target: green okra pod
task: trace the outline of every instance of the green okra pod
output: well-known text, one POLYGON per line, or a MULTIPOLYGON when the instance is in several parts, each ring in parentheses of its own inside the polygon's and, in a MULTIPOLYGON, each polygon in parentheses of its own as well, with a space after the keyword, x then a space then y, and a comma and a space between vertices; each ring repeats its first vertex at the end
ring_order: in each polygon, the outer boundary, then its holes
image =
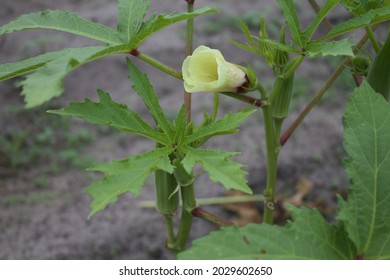
POLYGON ((159 212, 163 214, 174 214, 177 210, 179 206, 179 193, 177 188, 178 184, 174 175, 167 172, 163 170, 156 170, 155 173, 156 197, 156 207, 159 212))
MULTIPOLYGON (((155 171, 156 200, 156 207, 157 211, 163 214, 174 214, 177 210, 179 206, 179 199, 178 184, 174 175, 160 169, 155 171)), ((157 147, 162 147, 162 144, 157 144, 157 147)))
POLYGON ((272 110, 272 115, 274 119, 280 119, 282 120, 288 116, 289 109, 291 100, 293 93, 294 77, 294 73, 285 79, 283 76, 277 78, 274 83, 270 96, 269 100, 271 104, 272 110))

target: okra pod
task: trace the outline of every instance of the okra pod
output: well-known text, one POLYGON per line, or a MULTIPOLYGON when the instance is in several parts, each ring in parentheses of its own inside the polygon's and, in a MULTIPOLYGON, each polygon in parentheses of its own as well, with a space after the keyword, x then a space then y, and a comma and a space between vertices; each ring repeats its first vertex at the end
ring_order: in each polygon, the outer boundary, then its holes
POLYGON ((270 96, 269 100, 271 104, 272 110, 272 114, 274 119, 280 119, 282 120, 288 116, 289 109, 292 96, 293 92, 294 78, 294 73, 285 79, 283 76, 277 78, 274 83, 270 96))

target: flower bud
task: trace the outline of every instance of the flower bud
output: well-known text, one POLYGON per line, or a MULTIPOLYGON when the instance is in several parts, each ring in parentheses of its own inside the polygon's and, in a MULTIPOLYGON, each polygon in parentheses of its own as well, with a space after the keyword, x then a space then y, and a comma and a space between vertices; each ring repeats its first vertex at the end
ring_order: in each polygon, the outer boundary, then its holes
POLYGON ((352 72, 355 74, 366 76, 370 67, 371 62, 368 59, 361 56, 356 56, 352 58, 352 72))
POLYGON ((240 66, 227 62, 224 58, 219 50, 209 48, 205 46, 200 46, 194 50, 192 55, 187 57, 184 61, 182 67, 183 77, 185 90, 188 92, 225 92, 238 93, 245 92, 248 85, 252 85, 255 83, 248 80, 253 79, 252 74, 249 76, 250 70, 240 66))

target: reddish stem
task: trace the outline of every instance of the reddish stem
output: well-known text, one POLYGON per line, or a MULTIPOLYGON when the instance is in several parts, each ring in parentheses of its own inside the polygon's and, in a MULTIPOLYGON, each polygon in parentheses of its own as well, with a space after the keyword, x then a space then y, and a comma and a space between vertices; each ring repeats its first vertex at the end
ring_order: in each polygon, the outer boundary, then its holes
POLYGON ((194 217, 201 218, 209 221, 221 226, 231 226, 235 224, 229 220, 223 218, 209 212, 205 210, 200 208, 201 207, 196 207, 196 208, 191 211, 193 212, 191 212, 194 217))

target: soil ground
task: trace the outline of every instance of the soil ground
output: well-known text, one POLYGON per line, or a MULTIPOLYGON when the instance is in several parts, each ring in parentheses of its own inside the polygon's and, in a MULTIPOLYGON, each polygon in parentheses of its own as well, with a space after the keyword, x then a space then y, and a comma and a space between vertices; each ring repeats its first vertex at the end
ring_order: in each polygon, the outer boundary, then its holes
MULTIPOLYGON (((81 101, 85 98, 97 99, 96 89, 100 88, 111 93, 113 100, 126 104, 149 119, 145 107, 133 91, 127 77, 125 57, 118 55, 87 64, 66 77, 64 94, 39 109, 27 110, 22 109, 23 100, 16 85, 19 80, 6 81, 0 84, 0 127, 1 131, 0 166, 0 259, 169 259, 173 256, 164 249, 165 230, 162 217, 155 210, 140 208, 139 201, 154 199, 153 180, 149 180, 139 198, 123 195, 118 202, 87 220, 90 198, 82 190, 102 175, 84 171, 90 164, 123 158, 152 148, 154 144, 142 138, 92 126, 75 119, 60 120, 59 116, 49 116, 44 112, 49 108, 64 107, 70 101, 81 101)), ((342 167, 342 115, 352 79, 347 75, 327 95, 324 101, 306 119, 281 152, 278 182, 281 203, 296 194, 296 187, 303 183, 312 186, 311 190, 300 203, 313 207, 319 207, 327 217, 336 210, 334 192, 345 190, 348 183, 342 167)), ((199 1, 196 6, 213 5, 221 10, 220 15, 209 15, 196 20, 196 45, 202 44, 221 50, 227 60, 240 64, 252 62, 261 79, 267 84, 271 83, 270 76, 263 61, 230 44, 226 38, 232 38, 243 42, 244 38, 235 24, 236 16, 243 16, 246 22, 254 26, 258 25, 261 14, 270 21, 270 35, 277 36, 277 20, 281 17, 274 1, 236 1, 232 0, 212 1, 199 1)), ((262 193, 265 179, 265 149, 261 110, 244 123, 238 134, 214 138, 206 146, 210 148, 242 152, 235 159, 245 164, 249 182, 255 193, 262 193)), ((0 26, 24 13, 50 9, 74 11, 91 20, 115 27, 117 10, 115 0, 74 1, 44 0, 2 0, 0 4, 0 26)), ((69 47, 91 45, 95 42, 57 32, 27 31, 0 37, 0 63, 15 61, 46 51, 69 47)), ((299 70, 291 115, 286 121, 286 126, 292 122, 306 103, 334 69, 337 59, 318 59, 305 62, 299 70)), ((150 38, 139 49, 179 70, 184 57, 183 44, 184 24, 177 24, 150 38)), ((167 77, 141 61, 134 61, 143 71, 147 72, 164 109, 169 113, 176 114, 182 103, 182 84, 173 78, 167 77)), ((221 186, 211 183, 207 175, 202 172, 198 177, 196 189, 198 197, 222 196, 227 194, 221 186)), ((193 94, 193 119, 199 122, 203 111, 211 112, 212 95, 193 94)), ((187 9, 184 0, 153 1, 151 12, 168 12, 187 9)), ((196 219, 190 239, 202 236, 217 228, 204 221, 196 219)), ((242 217, 235 212, 218 206, 208 206, 207 209, 219 215, 239 221, 242 217)), ((224 96, 221 101, 221 114, 246 106, 224 96)), ((307 6, 300 14, 302 22, 307 22, 314 14, 307 6)), ((256 218, 261 215, 261 202, 254 204, 256 218)))

